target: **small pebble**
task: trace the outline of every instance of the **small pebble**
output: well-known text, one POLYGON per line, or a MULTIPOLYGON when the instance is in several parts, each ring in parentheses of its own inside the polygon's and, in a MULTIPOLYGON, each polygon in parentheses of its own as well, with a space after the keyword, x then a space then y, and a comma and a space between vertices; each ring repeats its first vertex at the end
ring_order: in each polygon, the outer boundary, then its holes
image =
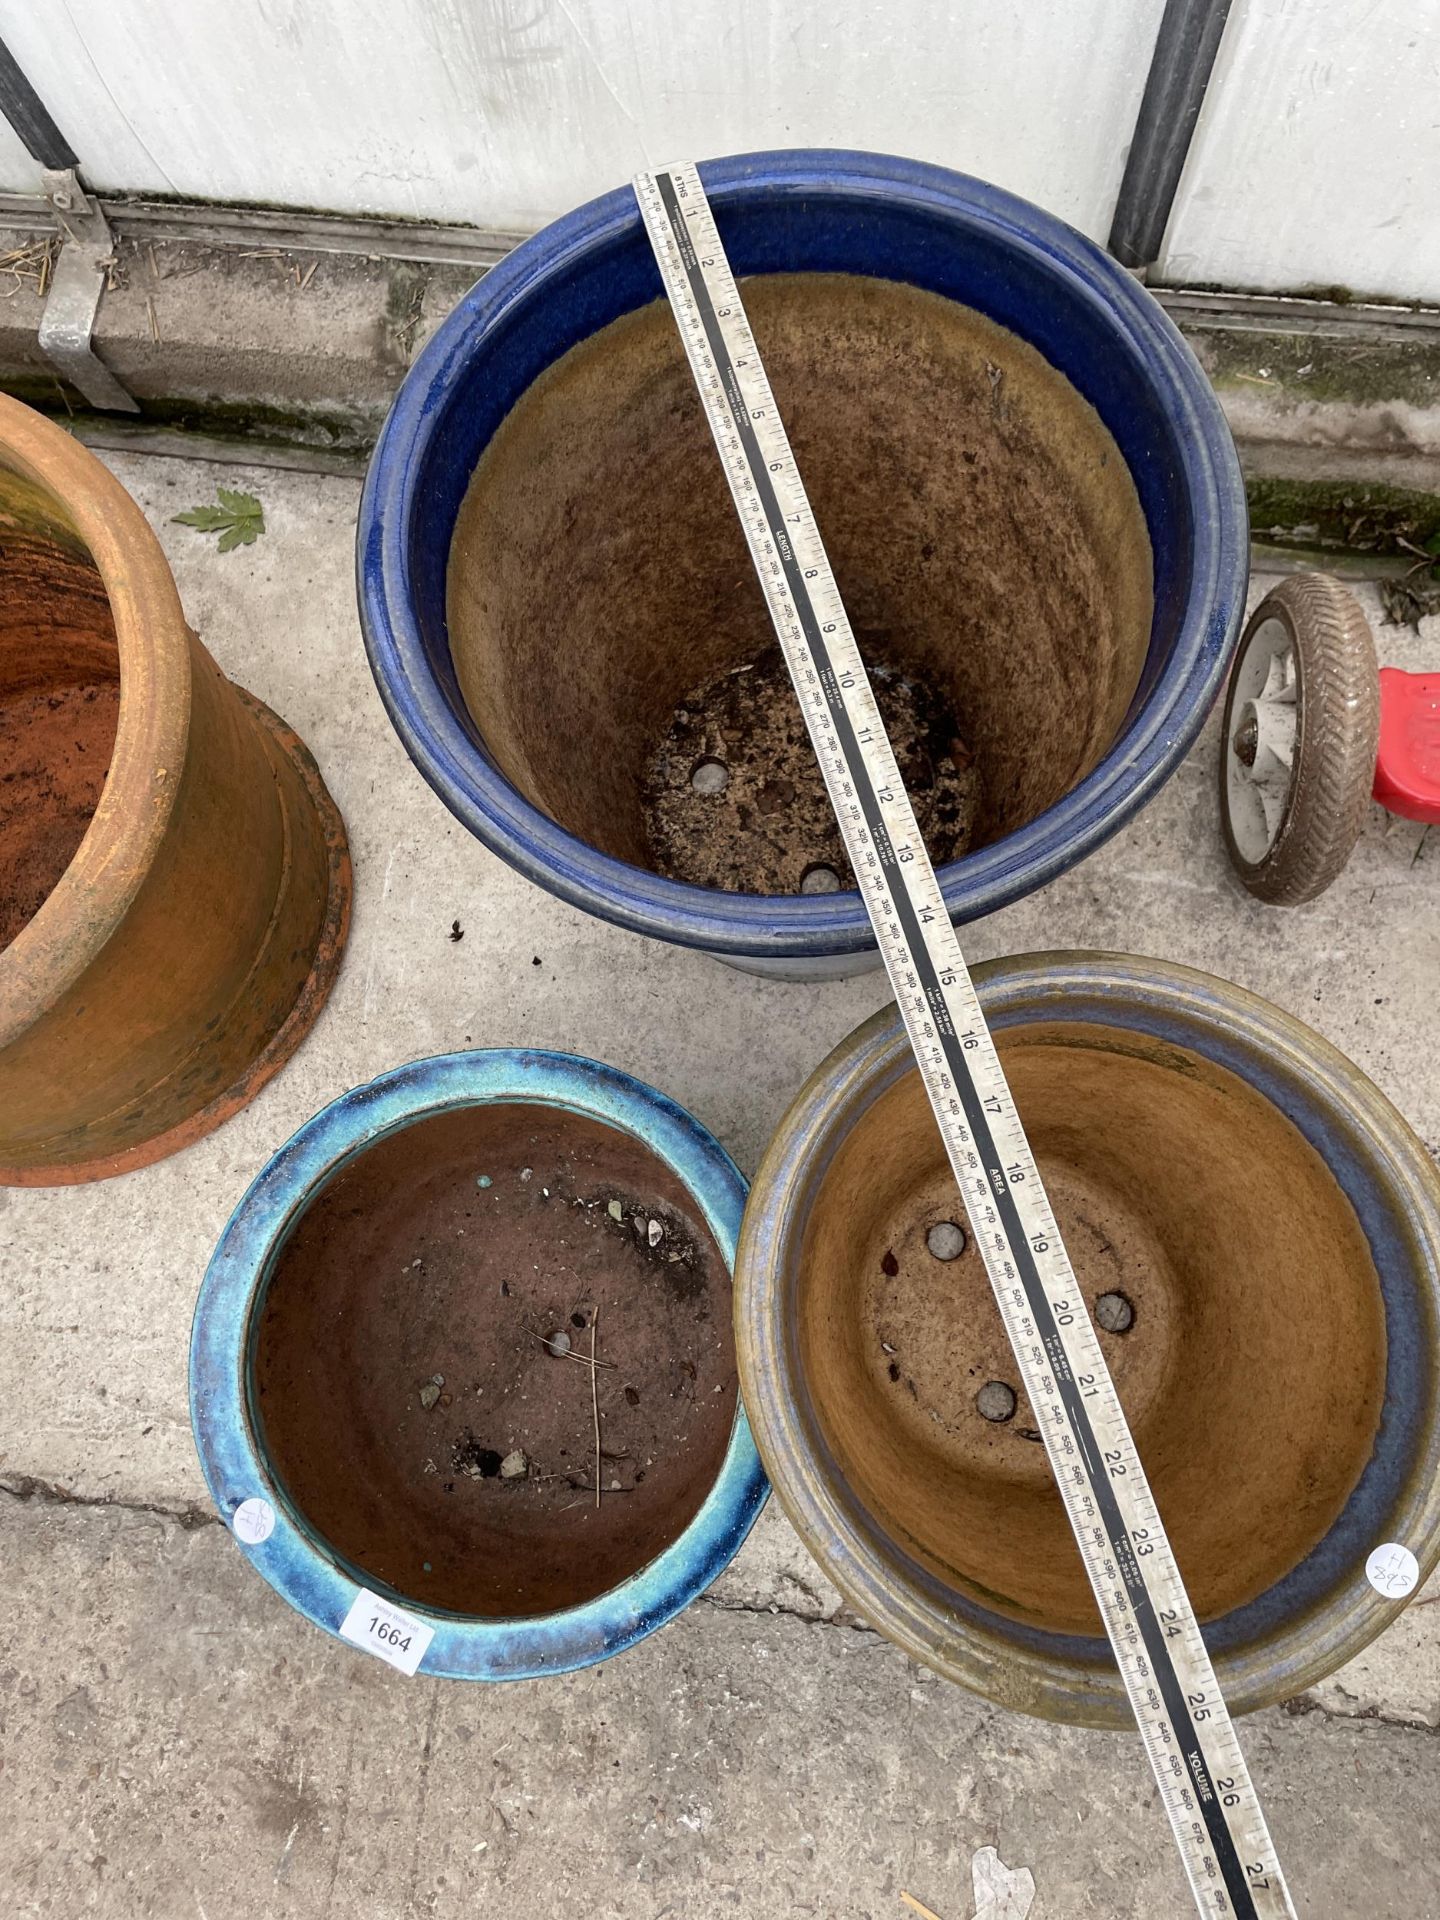
POLYGON ((519 1178, 523 1182, 527 1182, 532 1178, 533 1170, 531 1167, 525 1167, 520 1170, 519 1178))
POLYGON ((623 1210, 618 1200, 611 1200, 608 1204, 608 1212, 611 1217, 618 1222, 623 1219, 623 1210))
POLYGON ((610 1491, 621 1491, 621 1482, 617 1479, 613 1479, 610 1484, 610 1491))
POLYGON ((476 1187, 482 1189, 488 1189, 492 1184, 492 1180, 490 1176, 483 1174, 476 1177, 476 1187))
POLYGON ((505 1456, 500 1465, 499 1476, 503 1479, 514 1479, 525 1477, 528 1472, 528 1460, 523 1451, 516 1449, 505 1456))
POLYGON ((653 1248, 658 1246, 663 1236, 663 1229, 659 1220, 651 1219, 648 1225, 648 1237, 649 1245, 653 1248))
POLYGON ((559 1355, 567 1354, 571 1349, 571 1339, 569 1333, 565 1329, 561 1329, 548 1336, 547 1343, 552 1353, 559 1355))
POLYGON ((422 1408, 428 1411, 436 1405, 440 1395, 440 1389, 433 1381, 427 1383, 420 1389, 419 1398, 422 1408))

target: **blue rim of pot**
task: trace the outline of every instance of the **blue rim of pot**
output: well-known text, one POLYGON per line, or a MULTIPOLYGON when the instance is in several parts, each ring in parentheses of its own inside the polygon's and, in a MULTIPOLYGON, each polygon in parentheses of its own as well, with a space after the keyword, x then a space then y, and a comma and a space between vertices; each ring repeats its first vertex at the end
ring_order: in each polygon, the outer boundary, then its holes
MULTIPOLYGON (((793 150, 714 159, 699 169, 737 275, 779 270, 851 271, 904 280, 961 300, 1027 339, 1094 405, 1123 452, 1140 493, 1156 559, 1157 604, 1150 656, 1118 737, 1085 779, 1026 826, 942 869, 939 880, 952 920, 972 920, 1025 896, 1104 842, 1147 802, 1187 753, 1219 692, 1243 618, 1249 560, 1247 507, 1237 457, 1217 399, 1188 346, 1156 301, 1101 248, 1046 212, 993 186, 930 164, 843 150, 793 150), (1172 631, 1162 658, 1156 647, 1165 580, 1172 631), (972 254, 986 263, 959 288, 972 254)), ((357 530, 357 582, 364 639, 379 693, 410 756, 439 797, 473 834, 527 877, 581 908, 640 933, 734 957, 800 959, 866 951, 875 944, 859 893, 782 897, 724 893, 669 879, 603 853, 567 831, 524 798, 491 760, 459 690, 445 632, 445 567, 456 517, 474 466, 506 412, 548 364, 620 315, 663 295, 632 190, 624 187, 585 205, 518 245, 469 292, 433 336, 400 388, 368 469, 357 530), (444 538, 418 540, 421 513, 434 515, 444 538)))
POLYGON ((685 1110, 648 1085, 598 1062, 555 1052, 499 1049, 441 1055, 402 1065, 339 1097, 304 1124, 263 1167, 228 1222, 206 1272, 196 1307, 190 1351, 190 1402, 195 1441, 212 1500, 227 1526, 243 1500, 259 1497, 274 1509, 274 1531, 257 1546, 237 1544, 264 1578, 302 1615, 335 1636, 361 1589, 377 1593, 434 1630, 419 1670, 424 1675, 481 1679, 524 1678, 569 1671, 622 1651, 670 1620, 702 1592, 733 1559, 769 1492, 742 1403, 738 1402, 729 1444, 716 1478, 695 1516, 669 1546, 622 1583, 582 1605, 535 1617, 483 1619, 426 1607, 345 1563, 316 1533, 272 1473, 251 1407, 249 1387, 255 1329, 276 1258, 302 1215, 340 1170, 381 1139, 433 1115, 484 1104, 534 1104, 565 1110, 615 1128, 642 1143, 684 1184, 732 1271, 747 1182, 718 1141, 685 1110))
MULTIPOLYGON (((1133 955, 1060 951, 997 959, 976 967, 974 977, 987 1020, 996 1033, 1033 1021, 1057 1019, 1133 1030, 1198 1052, 1234 1073, 1287 1117, 1330 1168, 1369 1241, 1386 1313, 1387 1381, 1374 1447, 1342 1514, 1312 1550, 1269 1590, 1202 1627, 1230 1711, 1243 1713, 1295 1697, 1363 1650, 1403 1609, 1407 1601, 1384 1598, 1365 1579, 1366 1554, 1391 1539, 1415 1553, 1422 1583, 1440 1563, 1440 1176, 1405 1119, 1356 1065, 1300 1021, 1238 986, 1190 968, 1133 955)), ((1135 1724, 1105 1639, 1021 1625, 921 1573, 903 1585, 849 1493, 815 1421, 798 1371, 788 1279, 820 1183, 842 1139, 872 1103, 915 1066, 893 1004, 858 1027, 821 1063, 782 1118, 752 1185, 736 1269, 736 1333, 742 1388, 778 1502, 851 1607, 916 1659, 998 1704, 1071 1723, 1117 1728, 1135 1724)))

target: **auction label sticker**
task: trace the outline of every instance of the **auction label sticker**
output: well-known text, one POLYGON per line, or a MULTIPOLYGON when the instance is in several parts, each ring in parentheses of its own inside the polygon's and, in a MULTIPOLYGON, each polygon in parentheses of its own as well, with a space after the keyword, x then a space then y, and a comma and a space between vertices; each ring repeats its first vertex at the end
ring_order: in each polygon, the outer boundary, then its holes
POLYGON ((365 1589, 360 1589, 339 1630, 340 1636, 352 1644, 373 1654, 408 1676, 414 1676, 433 1637, 433 1629, 417 1618, 365 1589))
POLYGON ((1386 1543, 1373 1550, 1367 1558, 1365 1569, 1367 1578, 1372 1587, 1384 1597, 1394 1599, 1404 1598, 1414 1590, 1419 1580, 1419 1568, 1415 1555, 1401 1543, 1386 1543))
POLYGON ((241 1502, 233 1512, 231 1524, 236 1538, 249 1547, 260 1545, 273 1533, 276 1521, 275 1510, 269 1501, 260 1497, 250 1497, 241 1502))

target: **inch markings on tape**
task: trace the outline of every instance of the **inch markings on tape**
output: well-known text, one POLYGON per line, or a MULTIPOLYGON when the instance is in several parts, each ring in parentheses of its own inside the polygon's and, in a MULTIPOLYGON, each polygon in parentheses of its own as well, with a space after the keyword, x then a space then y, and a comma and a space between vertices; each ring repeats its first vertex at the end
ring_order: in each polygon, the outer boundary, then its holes
MULTIPOLYGON (((1256 1793, 930 863, 697 170, 686 163, 636 177, 634 191, 860 889, 1050 1459, 1199 1912, 1248 1920, 1296 1919, 1256 1793)), ((675 529, 657 528, 656 538, 674 543, 675 529)))
POLYGON ((370 1653, 408 1676, 415 1674, 433 1638, 434 1629, 415 1616, 363 1588, 358 1593, 339 1629, 340 1636, 352 1644, 370 1653))

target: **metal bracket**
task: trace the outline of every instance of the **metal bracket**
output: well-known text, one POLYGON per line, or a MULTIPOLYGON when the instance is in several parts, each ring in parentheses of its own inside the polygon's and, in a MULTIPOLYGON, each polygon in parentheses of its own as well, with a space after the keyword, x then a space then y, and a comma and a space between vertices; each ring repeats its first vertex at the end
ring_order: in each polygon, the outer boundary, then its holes
POLYGON ((61 246, 38 331, 39 349, 94 408, 138 414, 139 405, 93 351, 92 329, 114 256, 114 241, 100 206, 84 190, 74 169, 43 169, 44 192, 61 232, 61 246))

